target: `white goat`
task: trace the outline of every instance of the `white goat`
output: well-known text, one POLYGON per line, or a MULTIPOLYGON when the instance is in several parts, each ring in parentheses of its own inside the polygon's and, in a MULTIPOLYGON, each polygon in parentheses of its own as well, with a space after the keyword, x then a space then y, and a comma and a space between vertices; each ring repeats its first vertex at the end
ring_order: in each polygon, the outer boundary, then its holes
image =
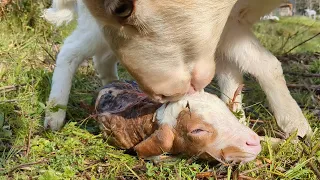
POLYGON ((315 10, 307 9, 305 9, 305 15, 309 17, 310 18, 316 19, 317 14, 315 10))
MULTIPOLYGON (((282 0, 183 0, 165 0, 157 1, 145 0, 141 1, 123 0, 99 0, 95 1, 87 0, 53 0, 53 7, 44 14, 45 18, 59 26, 63 21, 69 22, 72 18, 73 8, 76 4, 78 15, 78 25, 76 29, 66 40, 57 58, 57 62, 53 77, 52 88, 48 103, 67 105, 72 79, 79 65, 85 58, 93 57, 94 65, 103 84, 118 78, 116 62, 119 60, 147 94, 154 99, 162 102, 178 100, 189 92, 199 91, 209 84, 212 79, 216 74, 223 95, 221 99, 227 103, 242 82, 242 73, 248 73, 254 76, 259 82, 266 95, 279 126, 285 133, 291 133, 298 129, 298 135, 303 136, 309 133, 311 129, 300 108, 290 94, 283 75, 281 64, 272 54, 261 45, 251 31, 252 26, 260 17, 269 12, 280 4, 282 0)), ((57 112, 46 112, 45 126, 57 131, 62 127, 66 112, 61 109, 57 112)), ((240 94, 236 99, 238 103, 242 98, 240 94)), ((242 110, 240 103, 236 108, 242 110)))

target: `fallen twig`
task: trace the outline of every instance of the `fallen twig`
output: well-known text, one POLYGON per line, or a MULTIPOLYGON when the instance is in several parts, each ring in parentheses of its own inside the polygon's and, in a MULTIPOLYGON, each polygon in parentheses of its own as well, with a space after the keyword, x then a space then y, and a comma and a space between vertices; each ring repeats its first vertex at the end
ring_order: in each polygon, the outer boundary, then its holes
POLYGON ((300 108, 303 109, 316 110, 320 110, 320 107, 310 106, 299 105, 300 108))
POLYGON ((238 167, 235 171, 233 171, 232 175, 232 179, 235 180, 236 180, 240 179, 240 175, 238 167))
MULTIPOLYGON (((44 47, 40 45, 41 48, 46 52, 52 60, 55 61, 55 59, 54 56, 44 47)), ((38 41, 39 42, 39 41, 38 41)), ((40 43, 39 44, 40 44, 40 43)))
MULTIPOLYGON (((253 178, 248 176, 240 175, 239 174, 239 179, 248 180, 257 180, 257 178, 253 178)), ((258 180, 260 180, 259 178, 258 180)))
POLYGON ((310 160, 310 162, 308 162, 309 167, 311 168, 316 175, 318 180, 319 178, 320 180, 320 172, 314 164, 314 162, 313 164, 310 160))
POLYGON ((12 85, 8 86, 0 87, 0 91, 2 92, 6 92, 18 90, 20 87, 26 86, 26 84, 22 84, 20 85, 12 85))
MULTIPOLYGON (((291 34, 289 35, 284 43, 282 43, 282 46, 278 49, 280 49, 279 52, 283 52, 284 50, 284 49, 288 43, 290 39, 298 35, 299 33, 299 31, 295 31, 297 32, 292 35, 291 34)), ((311 28, 310 26, 309 28, 311 28)))
POLYGON ((201 172, 196 174, 196 178, 198 179, 202 179, 206 178, 210 179, 209 178, 214 176, 214 172, 210 171, 206 171, 208 172, 201 172))
POLYGON ((217 180, 218 179, 217 175, 216 170, 213 170, 213 177, 217 180))
POLYGON ((30 150, 31 139, 32 131, 32 127, 30 127, 29 130, 27 142, 26 155, 28 158, 30 150))
POLYGON ((46 160, 43 160, 39 161, 31 163, 22 164, 15 167, 10 170, 9 170, 7 174, 11 174, 16 170, 31 166, 44 163, 48 161, 46 160))
POLYGON ((19 102, 18 101, 17 99, 13 99, 11 100, 6 100, 0 101, 0 104, 5 103, 19 102))
POLYGON ((320 90, 320 85, 312 85, 308 86, 301 84, 287 84, 288 88, 294 88, 307 89, 316 90, 320 90))
POLYGON ((240 173, 240 176, 243 175, 253 172, 266 167, 270 166, 270 164, 265 164, 263 165, 262 165, 253 169, 244 171, 240 173))
POLYGON ((289 35, 285 43, 282 44, 281 48, 278 48, 281 50, 278 52, 283 52, 285 47, 289 41, 290 39, 294 39, 295 38, 299 35, 303 34, 311 29, 311 27, 314 27, 314 25, 316 22, 313 23, 313 24, 304 30, 300 32, 300 29, 303 29, 301 28, 292 35, 289 35))
POLYGON ((285 53, 283 54, 288 54, 289 53, 293 50, 302 45, 311 40, 320 35, 320 32, 318 33, 313 36, 298 44, 289 50, 285 53))
POLYGON ((136 172, 134 172, 125 162, 124 164, 131 173, 139 180, 141 180, 140 176, 137 175, 136 172))
MULTIPOLYGON (((311 85, 307 86, 309 85, 299 84, 287 84, 288 89, 289 88, 296 89, 313 90, 320 90, 320 85, 311 85)), ((253 90, 254 89, 247 88, 242 92, 247 93, 253 90)))
POLYGON ((264 121, 262 120, 255 120, 251 119, 248 121, 256 123, 264 123, 264 121))
POLYGON ((320 77, 320 74, 316 74, 304 73, 298 73, 288 72, 283 73, 285 74, 297 76, 308 77, 312 77, 310 78, 315 77, 320 77))

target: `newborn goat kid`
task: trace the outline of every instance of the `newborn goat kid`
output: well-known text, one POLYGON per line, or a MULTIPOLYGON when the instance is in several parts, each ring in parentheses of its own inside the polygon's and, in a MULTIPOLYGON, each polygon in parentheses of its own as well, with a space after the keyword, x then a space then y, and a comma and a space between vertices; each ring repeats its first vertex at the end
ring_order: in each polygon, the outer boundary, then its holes
POLYGON ((166 104, 155 103, 139 90, 136 83, 114 82, 107 85, 100 92, 96 101, 97 119, 104 136, 111 144, 124 149, 134 148, 138 155, 143 158, 148 158, 166 153, 177 154, 181 153, 190 156, 198 156, 203 159, 212 160, 239 162, 247 162, 255 159, 261 149, 259 136, 249 128, 241 124, 222 101, 214 95, 205 92, 201 92, 188 96, 177 102, 166 104))

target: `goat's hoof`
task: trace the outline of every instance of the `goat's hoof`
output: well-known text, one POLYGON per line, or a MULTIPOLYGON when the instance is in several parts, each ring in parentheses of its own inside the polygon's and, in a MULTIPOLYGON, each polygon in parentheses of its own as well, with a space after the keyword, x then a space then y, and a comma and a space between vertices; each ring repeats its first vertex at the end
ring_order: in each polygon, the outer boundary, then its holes
POLYGON ((46 115, 44 123, 44 128, 46 129, 50 129, 54 131, 57 131, 61 129, 64 123, 64 120, 66 115, 66 111, 61 109, 57 112, 46 112, 46 115))
POLYGON ((297 131, 297 136, 303 137, 307 136, 308 137, 312 135, 312 130, 307 120, 303 117, 304 118, 294 118, 290 119, 286 118, 282 119, 277 119, 279 127, 285 132, 287 137, 289 137, 289 136, 297 131), (286 123, 283 123, 284 122, 286 123))

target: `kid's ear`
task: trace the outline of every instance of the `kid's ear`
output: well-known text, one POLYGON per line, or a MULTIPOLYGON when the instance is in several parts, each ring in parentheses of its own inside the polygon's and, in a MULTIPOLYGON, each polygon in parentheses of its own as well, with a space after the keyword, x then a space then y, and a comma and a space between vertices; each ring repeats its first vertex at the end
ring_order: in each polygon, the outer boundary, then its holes
POLYGON ((139 157, 144 158, 160 155, 166 152, 170 152, 171 149, 173 144, 174 138, 174 134, 171 127, 166 124, 164 124, 159 127, 159 129, 154 132, 151 136, 134 147, 134 149, 137 153, 139 157))

